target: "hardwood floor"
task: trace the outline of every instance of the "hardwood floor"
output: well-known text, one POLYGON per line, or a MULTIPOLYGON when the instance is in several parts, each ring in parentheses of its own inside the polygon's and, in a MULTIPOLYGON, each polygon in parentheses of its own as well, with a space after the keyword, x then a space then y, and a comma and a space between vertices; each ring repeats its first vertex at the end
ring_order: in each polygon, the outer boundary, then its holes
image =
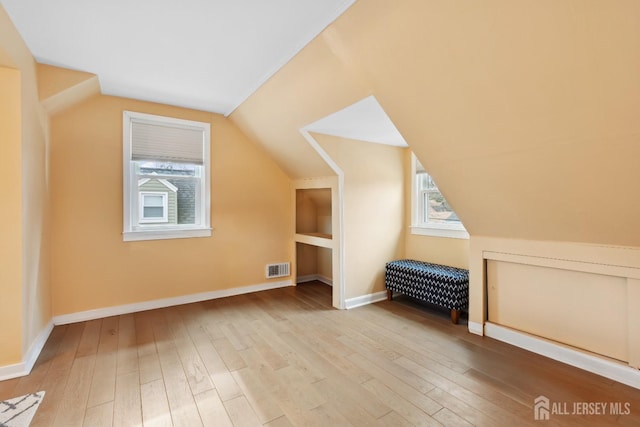
POLYGON ((630 415, 553 415, 543 425, 593 426, 616 425, 640 425, 640 391, 491 339, 468 334, 465 319, 453 326, 448 313, 429 310, 403 297, 346 311, 332 310, 330 288, 317 282, 281 289, 55 327, 31 375, 0 383, 0 400, 45 389, 46 395, 31 426, 226 426, 381 425, 516 426, 541 424, 533 419, 534 398, 544 394, 553 402, 566 402, 569 413, 575 402, 629 402, 630 415))

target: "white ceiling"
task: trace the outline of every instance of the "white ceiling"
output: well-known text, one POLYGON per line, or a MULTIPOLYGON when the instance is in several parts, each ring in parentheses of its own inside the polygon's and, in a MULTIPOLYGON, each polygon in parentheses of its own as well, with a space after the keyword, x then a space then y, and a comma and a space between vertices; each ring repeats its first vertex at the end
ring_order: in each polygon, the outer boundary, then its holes
POLYGON ((308 131, 363 141, 403 147, 409 146, 391 120, 373 95, 371 95, 345 108, 308 125, 304 129, 308 131))
POLYGON ((2 4, 38 62, 98 74, 103 94, 139 99, 220 113, 228 115, 262 84, 352 4, 355 0, 128 0, 0 0, 2 4))

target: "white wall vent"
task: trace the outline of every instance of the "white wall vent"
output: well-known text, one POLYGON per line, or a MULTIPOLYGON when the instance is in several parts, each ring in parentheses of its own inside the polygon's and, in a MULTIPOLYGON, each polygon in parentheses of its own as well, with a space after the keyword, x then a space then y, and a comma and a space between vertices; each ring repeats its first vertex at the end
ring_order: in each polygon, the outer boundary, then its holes
POLYGON ((289 276, 290 274, 290 263, 286 263, 268 264, 266 267, 266 278, 273 278, 289 276))

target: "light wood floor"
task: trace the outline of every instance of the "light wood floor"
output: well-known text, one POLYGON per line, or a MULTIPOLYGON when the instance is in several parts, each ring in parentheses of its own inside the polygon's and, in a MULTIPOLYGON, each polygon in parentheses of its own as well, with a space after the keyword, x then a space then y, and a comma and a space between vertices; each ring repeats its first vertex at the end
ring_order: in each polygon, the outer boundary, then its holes
POLYGON ((460 325, 452 325, 448 313, 429 310, 403 298, 345 311, 330 308, 330 288, 318 283, 55 327, 31 375, 0 383, 0 400, 45 389, 46 395, 31 426, 236 426, 447 425, 454 426, 593 425, 640 425, 640 391, 493 340, 468 334, 464 318, 460 325), (540 394, 556 402, 630 402, 631 416, 553 416, 544 424, 533 420, 533 399, 540 394))

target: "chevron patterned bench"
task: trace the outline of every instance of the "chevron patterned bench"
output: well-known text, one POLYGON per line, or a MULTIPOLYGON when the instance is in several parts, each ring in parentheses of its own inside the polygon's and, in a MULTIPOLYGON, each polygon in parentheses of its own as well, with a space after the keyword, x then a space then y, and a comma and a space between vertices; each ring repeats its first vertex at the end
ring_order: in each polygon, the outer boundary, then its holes
POLYGON ((467 308, 468 304, 469 274, 468 270, 448 266, 407 259, 388 262, 385 268, 385 283, 387 291, 387 300, 392 301, 393 291, 433 304, 449 309, 451 313, 451 319, 454 324, 458 323, 460 311, 467 308))

